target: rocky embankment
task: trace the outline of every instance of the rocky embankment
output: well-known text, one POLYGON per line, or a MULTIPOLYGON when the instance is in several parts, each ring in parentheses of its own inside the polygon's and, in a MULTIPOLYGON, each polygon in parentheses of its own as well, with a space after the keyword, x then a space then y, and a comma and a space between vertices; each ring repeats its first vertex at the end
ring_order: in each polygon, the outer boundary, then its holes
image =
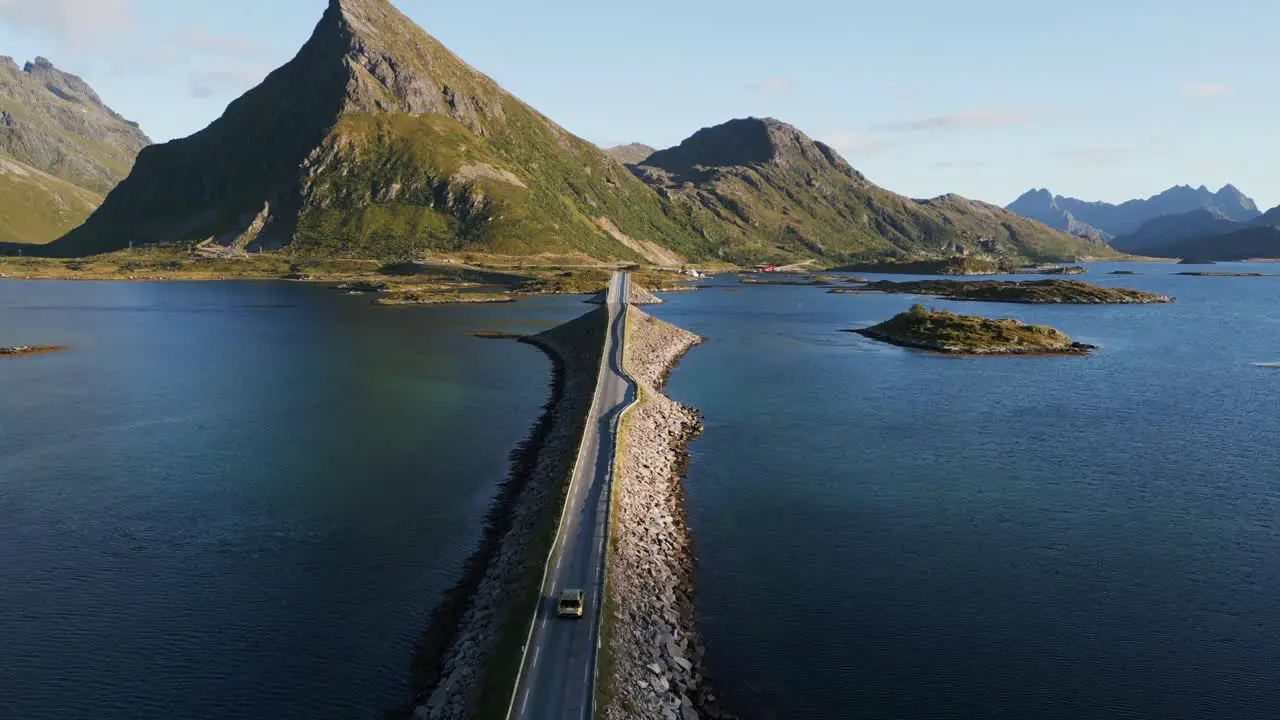
POLYGON ((411 715, 414 720, 457 720, 475 715, 477 704, 495 700, 505 710, 516 668, 510 667, 511 678, 504 675, 509 663, 499 662, 506 640, 517 635, 516 655, 528 629, 529 593, 537 590, 550 543, 594 391, 607 328, 608 312, 602 307, 570 322, 521 341, 538 346, 552 358, 554 367, 551 399, 531 435, 513 455, 513 469, 489 515, 486 530, 479 549, 468 562, 460 582, 434 611, 430 626, 420 642, 412 676, 416 695, 411 715))
POLYGON ((696 631, 694 605, 694 565, 691 538, 685 519, 681 479, 686 460, 684 446, 702 431, 698 412, 661 394, 666 375, 683 354, 702 340, 694 334, 632 309, 628 321, 625 368, 638 384, 640 403, 631 410, 621 429, 620 448, 624 448, 614 497, 615 509, 609 576, 609 604, 606 628, 611 671, 606 717, 612 720, 636 719, 677 720, 733 717, 722 710, 703 670, 703 649, 696 631))
POLYGON ((51 353, 60 351, 66 348, 62 346, 6 346, 0 348, 0 357, 18 357, 51 353))

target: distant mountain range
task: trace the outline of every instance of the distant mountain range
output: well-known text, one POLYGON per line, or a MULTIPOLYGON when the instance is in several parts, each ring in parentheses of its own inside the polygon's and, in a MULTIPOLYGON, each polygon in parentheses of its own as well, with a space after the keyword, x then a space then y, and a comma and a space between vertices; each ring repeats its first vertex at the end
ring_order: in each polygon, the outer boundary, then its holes
POLYGON ((887 256, 1000 255, 1038 261, 1111 254, 1107 245, 1074 237, 990 205, 950 195, 918 202, 882 189, 857 172, 833 149, 776 120, 748 118, 701 130, 675 148, 659 151, 632 145, 607 153, 568 132, 461 60, 384 0, 331 0, 312 35, 295 57, 230 105, 219 119, 189 138, 145 148, 131 173, 86 222, 49 246, 50 254, 73 256, 114 250, 136 243, 213 241, 232 248, 289 248, 299 256, 411 257, 425 251, 471 250, 506 254, 575 253, 600 259, 667 264, 714 258, 742 264, 816 258, 838 262, 887 256))
POLYGON ((1280 257, 1280 206, 1250 220, 1242 222, 1231 219, 1215 209, 1202 208, 1187 213, 1166 216, 1150 221, 1131 234, 1113 239, 1112 246, 1123 252, 1139 255, 1225 261, 1280 257))
POLYGON ((139 128, 106 106, 90 86, 77 76, 62 72, 43 57, 20 67, 10 57, 0 57, 0 242, 47 243, 83 222, 116 184, 128 174, 139 151, 151 142, 139 128))
POLYGON ((1204 187, 1176 186, 1145 200, 1131 200, 1118 205, 1102 202, 1091 202, 1052 194, 1046 189, 1031 190, 1007 206, 1008 210, 1078 236, 1110 239, 1135 233, 1146 223, 1166 216, 1179 215, 1203 209, 1228 220, 1246 222, 1258 217, 1260 213, 1255 202, 1229 183, 1215 193, 1204 187))

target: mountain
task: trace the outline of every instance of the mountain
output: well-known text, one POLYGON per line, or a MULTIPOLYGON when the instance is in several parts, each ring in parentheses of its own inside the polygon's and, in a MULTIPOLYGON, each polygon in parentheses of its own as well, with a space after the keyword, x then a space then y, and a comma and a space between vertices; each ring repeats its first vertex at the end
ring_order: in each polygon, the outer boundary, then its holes
POLYGON ((1242 224, 1227 217, 1219 209, 1206 207, 1180 214, 1160 216, 1141 225, 1135 232, 1115 238, 1110 242, 1114 248, 1123 252, 1140 255, 1162 256, 1165 246, 1190 238, 1220 234, 1238 229, 1242 224))
POLYGON ((775 120, 740 120, 699 132, 676 148, 656 153, 631 170, 595 146, 569 133, 466 64, 384 0, 331 0, 312 35, 295 57, 227 107, 222 116, 191 137, 145 148, 132 171, 86 222, 51 245, 52 255, 75 256, 120 249, 131 243, 213 242, 237 248, 288 248, 299 256, 411 257, 425 250, 472 250, 504 254, 577 253, 591 257, 672 265, 686 260, 716 258, 736 262, 822 257, 835 261, 895 255, 943 255, 986 252, 1049 260, 1110 251, 991 206, 952 196, 917 202, 878 188, 852 169, 834 150, 775 120))
POLYGON ((1145 200, 1133 200, 1117 205, 1101 202, 1091 202, 1055 195, 1044 189, 1029 191, 1007 206, 1008 210, 1058 229, 1086 235, 1095 230, 1105 236, 1116 237, 1134 233, 1146 222, 1163 216, 1183 214, 1202 208, 1208 208, 1231 220, 1245 222, 1257 217, 1259 213, 1256 203, 1229 183, 1215 193, 1204 187, 1177 186, 1145 200))
POLYGON ((82 223, 102 200, 102 196, 20 162, 5 153, 0 151, 0 243, 42 244, 46 243, 82 223))
POLYGON ((1112 245, 1122 251, 1142 255, 1226 261, 1254 258, 1280 258, 1280 206, 1246 222, 1229 219, 1216 210, 1202 209, 1179 215, 1166 216, 1146 223, 1134 233, 1114 240, 1112 245))
POLYGON ((340 254, 385 257, 408 256, 423 250, 475 249, 510 254, 581 252, 599 258, 670 260, 698 252, 699 237, 651 190, 595 146, 567 132, 452 54, 385 0, 332 0, 300 53, 226 108, 223 115, 194 136, 144 149, 132 173, 85 224, 54 243, 55 254, 78 255, 119 249, 129 242, 213 241, 234 247, 290 248, 302 255, 340 254))
POLYGON ((1069 236, 994 206, 951 195, 928 200, 912 200, 878 187, 849 165, 834 149, 775 119, 745 118, 702 129, 676 147, 655 152, 632 171, 688 213, 717 256, 738 261, 779 259, 789 256, 820 256, 844 261, 889 256, 943 256, 978 253, 1016 255, 1037 260, 1110 253, 1105 245, 1069 236))
POLYGON ((80 78, 59 70, 42 57, 20 68, 10 57, 0 57, 0 242, 47 243, 83 222, 111 188, 127 175, 138 152, 151 142, 138 128, 105 105, 91 87, 80 78))
POLYGON ((605 150, 607 154, 616 160, 626 165, 640 164, 642 162, 655 152, 655 149, 647 145, 636 143, 622 145, 609 148, 605 150))

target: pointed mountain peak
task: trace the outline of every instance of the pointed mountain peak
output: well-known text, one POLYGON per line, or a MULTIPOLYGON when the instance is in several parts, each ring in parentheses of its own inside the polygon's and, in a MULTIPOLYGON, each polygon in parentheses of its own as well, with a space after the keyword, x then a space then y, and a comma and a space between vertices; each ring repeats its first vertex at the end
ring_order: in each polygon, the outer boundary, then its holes
POLYGON ((480 136, 491 130, 488 126, 503 119, 503 92, 497 84, 456 56, 386 0, 332 0, 305 46, 294 60, 278 71, 306 85, 308 75, 342 84, 343 112, 404 113, 411 115, 437 114, 450 117, 480 136))
POLYGON ((810 170, 834 170, 860 181, 866 180, 829 145, 815 141, 793 126, 772 118, 747 117, 700 130, 676 147, 655 152, 643 164, 679 174, 686 174, 700 169, 768 165, 791 169, 810 170))

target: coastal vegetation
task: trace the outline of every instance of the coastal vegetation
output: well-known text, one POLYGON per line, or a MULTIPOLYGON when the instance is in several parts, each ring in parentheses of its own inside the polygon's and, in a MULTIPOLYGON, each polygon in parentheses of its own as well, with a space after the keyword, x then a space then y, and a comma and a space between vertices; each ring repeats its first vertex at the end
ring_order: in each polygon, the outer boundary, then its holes
POLYGON ((854 294, 873 292, 897 294, 930 295, 953 300, 1038 304, 1146 304, 1174 302, 1174 297, 1124 288, 1110 288, 1072 280, 1047 279, 1034 281, 972 281, 930 280, 901 282, 883 281, 869 283, 857 288, 842 288, 829 291, 834 294, 854 294))
POLYGON ((909 310, 873 327, 848 331, 873 339, 899 346, 955 355, 1084 355, 1094 346, 1074 342, 1064 333, 1051 327, 1025 324, 1015 319, 994 319, 977 316, 958 315, 944 310, 931 310, 917 304, 909 310))

